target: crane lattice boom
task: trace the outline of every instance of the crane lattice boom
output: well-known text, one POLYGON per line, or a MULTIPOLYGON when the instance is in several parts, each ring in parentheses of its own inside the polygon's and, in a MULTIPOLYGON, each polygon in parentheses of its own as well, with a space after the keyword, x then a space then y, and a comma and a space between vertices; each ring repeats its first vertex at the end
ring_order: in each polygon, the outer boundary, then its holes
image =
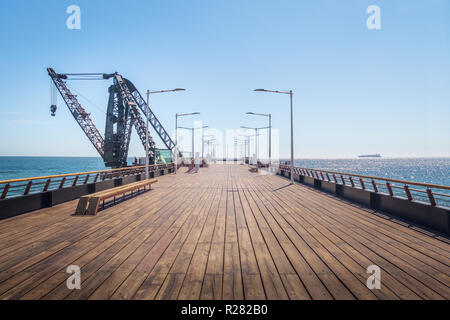
MULTIPOLYGON (((156 144, 147 129, 144 119, 148 109, 149 122, 155 130, 168 149, 172 150, 175 148, 175 144, 155 115, 144 100, 141 95, 132 82, 124 78, 119 73, 109 74, 99 74, 95 73, 83 74, 58 74, 51 67, 46 70, 63 98, 67 106, 77 122, 103 159, 107 167, 122 167, 127 165, 127 159, 132 127, 134 127, 145 149, 148 133, 148 142, 150 163, 154 163, 156 144), (104 139, 90 117, 90 115, 79 102, 76 95, 72 94, 66 85, 66 80, 96 80, 109 79, 113 77, 113 84, 109 88, 109 97, 105 129, 105 137, 104 139), (144 118, 140 113, 143 112, 144 118)), ((52 116, 56 110, 56 106, 52 104, 52 116)))

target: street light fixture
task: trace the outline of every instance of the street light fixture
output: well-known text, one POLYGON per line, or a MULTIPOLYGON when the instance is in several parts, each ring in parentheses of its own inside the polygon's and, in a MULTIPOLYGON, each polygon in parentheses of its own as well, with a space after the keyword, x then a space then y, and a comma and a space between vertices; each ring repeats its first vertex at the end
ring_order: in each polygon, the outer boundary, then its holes
POLYGON ((201 129, 208 128, 208 126, 205 126, 201 127, 196 127, 198 128, 190 127, 177 127, 182 129, 191 130, 192 132, 192 158, 194 158, 194 131, 198 129, 201 129))
MULTIPOLYGON (((235 148, 237 148, 237 146, 242 147, 243 145, 244 149, 244 153, 243 157, 245 161, 245 159, 247 150, 246 151, 247 145, 247 139, 243 140, 241 139, 235 138, 235 148)), ((235 153, 239 155, 241 157, 238 157, 238 158, 242 157, 242 150, 243 149, 239 148, 239 152, 235 151, 235 153)))
POLYGON ((213 158, 212 157, 211 151, 210 149, 210 145, 215 141, 217 140, 215 139, 208 139, 210 140, 206 140, 205 143, 207 144, 208 148, 208 154, 210 157, 209 159, 213 158))
MULTIPOLYGON (((256 130, 255 131, 255 148, 256 158, 256 162, 258 162, 258 139, 259 133, 258 135, 258 130, 267 129, 270 127, 251 127, 241 126, 241 128, 246 129, 256 130)), ((257 163, 256 164, 257 166, 257 163)))
POLYGON ((173 92, 180 91, 186 91, 186 89, 180 88, 174 88, 176 89, 165 90, 153 91, 147 90, 146 92, 147 98, 146 119, 146 147, 145 145, 146 152, 145 173, 146 180, 147 179, 149 179, 149 127, 149 98, 150 94, 163 93, 173 92))
POLYGON ((294 184, 294 152, 293 131, 293 92, 292 90, 286 91, 270 90, 262 89, 256 89, 253 91, 258 92, 266 92, 270 93, 287 94, 290 96, 290 106, 291 126, 291 171, 290 176, 291 184, 294 184))
POLYGON ((205 141, 204 138, 214 137, 214 135, 202 135, 202 159, 204 156, 204 145, 205 141))
POLYGON ((191 112, 193 113, 188 113, 180 114, 176 113, 175 130, 175 146, 174 150, 175 166, 175 174, 177 173, 177 169, 178 153, 178 146, 177 137, 178 121, 178 117, 195 115, 199 115, 201 113, 197 112, 191 112))
POLYGON ((256 113, 252 112, 247 112, 246 114, 250 115, 263 116, 268 117, 269 119, 269 168, 268 168, 270 173, 272 168, 271 161, 271 131, 272 127, 271 122, 271 114, 256 113))
POLYGON ((250 141, 251 135, 240 135, 238 136, 244 137, 246 138, 245 142, 246 144, 245 149, 245 153, 244 157, 247 157, 247 150, 248 152, 248 157, 250 160, 250 141))

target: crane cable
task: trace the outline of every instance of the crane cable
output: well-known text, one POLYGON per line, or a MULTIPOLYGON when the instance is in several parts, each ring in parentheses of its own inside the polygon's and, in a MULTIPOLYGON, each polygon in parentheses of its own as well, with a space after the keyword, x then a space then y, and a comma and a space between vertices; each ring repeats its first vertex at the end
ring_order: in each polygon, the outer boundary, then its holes
POLYGON ((70 86, 66 83, 66 85, 70 90, 74 92, 79 96, 85 100, 91 105, 95 107, 96 109, 100 111, 104 114, 106 115, 106 112, 99 106, 83 95, 77 90, 70 86))
POLYGON ((57 103, 57 93, 56 86, 51 78, 50 79, 50 85, 51 105, 56 105, 57 103))

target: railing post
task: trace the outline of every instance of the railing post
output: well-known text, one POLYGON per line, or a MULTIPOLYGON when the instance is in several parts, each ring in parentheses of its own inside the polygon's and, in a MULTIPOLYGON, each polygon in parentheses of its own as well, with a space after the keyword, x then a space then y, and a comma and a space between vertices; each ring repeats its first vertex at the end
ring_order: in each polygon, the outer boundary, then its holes
POLYGON ((62 178, 61 182, 59 186, 59 189, 63 188, 66 178, 67 177, 63 177, 63 180, 62 178))
POLYGON ((51 180, 52 179, 48 179, 46 182, 46 183, 43 190, 44 192, 48 190, 51 180))
POLYGON ((320 174, 323 181, 325 180, 324 177, 323 173, 321 171, 320 174))
POLYGON ((351 176, 350 175, 349 179, 352 187, 354 188, 355 186, 354 182, 351 176))
POLYGON ((24 192, 24 195, 27 195, 29 192, 32 185, 32 180, 30 180, 27 185, 24 192))
POLYGON ((85 179, 83 184, 87 184, 87 183, 89 179, 90 175, 88 174, 85 179))
POLYGON ((378 193, 378 189, 376 184, 374 180, 373 179, 371 180, 374 191, 374 192, 378 193))
POLYGON ((408 186, 406 185, 404 186, 406 197, 407 195, 407 199, 411 201, 412 200, 413 200, 411 193, 408 186))
POLYGON ((436 203, 431 189, 429 188, 428 187, 426 191, 431 205, 432 206, 436 206, 436 203))
POLYGON ((75 178, 73 183, 72 186, 76 186, 76 184, 79 178, 78 174, 75 178))
POLYGON ((343 176, 343 175, 340 175, 343 185, 347 185, 345 184, 345 180, 343 176))
POLYGON ((333 177, 336 184, 337 184, 337 179, 335 174, 333 174, 333 177))
POLYGON ((331 181, 328 173, 326 173, 326 178, 327 176, 328 181, 331 181))
POLYGON ((1 199, 5 199, 9 190, 10 186, 10 185, 8 182, 4 187, 3 191, 1 195, 1 199))
POLYGON ((99 173, 97 173, 94 179, 94 183, 96 183, 98 179, 99 175, 99 173))
POLYGON ((360 180, 360 183, 363 190, 365 190, 365 186, 364 182, 362 178, 358 179, 360 180))
POLYGON ((389 182, 386 182, 386 185, 389 195, 392 196, 394 195, 393 192, 391 185, 389 182))

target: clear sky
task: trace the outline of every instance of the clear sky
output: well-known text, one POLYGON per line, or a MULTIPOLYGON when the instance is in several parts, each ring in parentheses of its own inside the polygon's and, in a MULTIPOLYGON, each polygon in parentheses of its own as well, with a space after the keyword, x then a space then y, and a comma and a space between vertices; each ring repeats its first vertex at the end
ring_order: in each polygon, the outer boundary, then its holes
MULTIPOLYGON (((0 1, 0 32, 2 43, 0 54, 0 135, 0 155, 98 156, 59 97, 57 117, 50 117, 50 81, 45 69, 50 66, 58 72, 119 72, 134 83, 142 93, 148 89, 187 88, 187 92, 152 95, 152 109, 169 132, 174 131, 174 113, 200 111, 203 124, 222 130, 247 126, 265 126, 267 120, 245 115, 246 110, 273 114, 273 127, 279 129, 280 157, 289 156, 289 96, 252 92, 256 88, 294 90, 295 158, 353 157, 359 154, 376 153, 391 157, 424 156, 450 156, 450 0, 347 0, 343 1, 204 0, 180 1, 118 0, 24 1, 0 1), (70 30, 66 27, 67 7, 73 3, 81 8, 81 30, 70 30), (378 5, 381 10, 381 30, 369 30, 366 25, 368 5, 378 5)), ((69 84, 90 101, 79 98, 103 134, 109 82, 73 82, 69 84)), ((130 156, 142 156, 144 152, 135 134, 130 147, 130 156)), ((192 126, 194 119, 184 118, 181 125, 192 126)))

